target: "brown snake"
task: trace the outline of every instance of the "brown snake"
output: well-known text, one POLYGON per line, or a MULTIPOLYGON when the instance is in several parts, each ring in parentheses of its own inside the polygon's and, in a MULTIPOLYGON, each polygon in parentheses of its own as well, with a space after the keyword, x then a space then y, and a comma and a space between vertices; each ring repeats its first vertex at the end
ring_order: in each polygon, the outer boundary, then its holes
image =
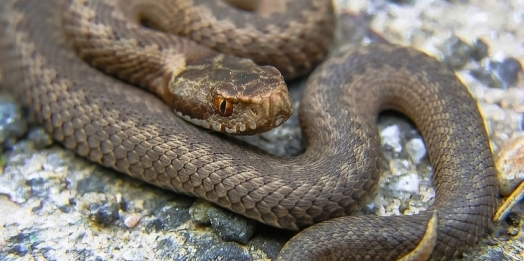
MULTIPOLYGON (((76 55, 62 28, 63 5, 71 3, 74 15, 92 21, 93 30, 104 31, 103 23, 113 23, 115 40, 149 50, 172 51, 188 62, 182 65, 171 59, 168 67, 177 73, 203 60, 211 62, 218 54, 182 38, 171 35, 137 41, 126 39, 133 31, 124 23, 119 23, 120 16, 106 21, 103 17, 112 17, 113 4, 98 8, 89 6, 87 1, 49 0, 11 0, 1 3, 0 24, 0 68, 3 74, 3 86, 29 108, 55 139, 93 161, 169 190, 203 198, 248 217, 273 226, 296 230, 326 220, 303 231, 285 245, 279 257, 283 260, 394 260, 410 254, 421 242, 431 221, 436 222, 436 245, 423 253, 434 259, 448 259, 475 243, 489 223, 495 210, 498 193, 494 166, 486 132, 476 104, 467 89, 450 70, 434 59, 411 49, 386 45, 371 46, 337 55, 322 64, 309 79, 300 110, 301 122, 308 145, 304 154, 290 159, 259 153, 226 141, 217 135, 202 130, 173 115, 170 109, 155 96, 117 80, 89 66, 76 55), (376 121, 378 113, 385 109, 395 109, 407 114, 415 123, 423 135, 434 170, 437 195, 434 204, 428 211, 409 216, 380 217, 374 216, 341 217, 357 211, 366 201, 376 186, 379 173, 380 149, 376 121)), ((310 39, 301 32, 289 35, 279 34, 286 28, 330 25, 333 18, 317 18, 322 8, 328 15, 331 11, 327 1, 280 1, 274 7, 290 12, 273 11, 275 15, 265 19, 275 22, 262 33, 269 36, 278 35, 297 53, 286 55, 253 52, 253 59, 262 64, 273 62, 265 59, 272 56, 285 77, 304 74, 324 57, 326 51, 310 51, 329 45, 330 39, 310 39), (289 16, 306 20, 293 22, 279 17, 289 16)), ((196 12, 189 1, 172 0, 182 17, 174 20, 183 27, 203 28, 204 19, 192 17, 199 13, 204 17, 212 15, 204 4, 215 5, 216 1, 199 1, 203 6, 196 12)), ((127 71, 134 78, 126 80, 140 85, 155 82, 154 89, 166 84, 166 72, 161 70, 127 71)), ((217 12, 217 20, 235 20, 230 25, 245 26, 245 35, 255 28, 250 26, 263 20, 239 18, 217 12)), ((243 35, 231 37, 224 33, 211 32, 218 40, 217 48, 223 48, 228 41, 242 41, 243 35)), ((129 1, 128 6, 150 10, 158 18, 169 7, 143 8, 144 1, 129 1)), ((67 34, 84 34, 82 24, 66 23, 67 34)), ((213 30, 185 32, 207 43, 211 39, 203 36, 213 30)), ((97 53, 111 61, 110 54, 133 55, 117 50, 97 53)), ((130 70, 134 63, 121 57, 115 62, 130 70)), ((147 24, 155 28, 164 26, 161 21, 147 18, 147 24)), ((312 28, 328 37, 333 28, 312 28)), ((87 52, 82 55, 95 64, 100 61, 87 52)), ((149 29, 138 28, 154 36, 149 29)), ((275 49, 286 50, 282 44, 275 49)))

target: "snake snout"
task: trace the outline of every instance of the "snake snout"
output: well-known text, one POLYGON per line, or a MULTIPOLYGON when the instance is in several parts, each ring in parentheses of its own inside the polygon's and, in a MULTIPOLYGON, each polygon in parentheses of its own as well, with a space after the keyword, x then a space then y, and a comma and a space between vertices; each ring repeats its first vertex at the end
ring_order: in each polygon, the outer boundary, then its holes
POLYGON ((273 120, 272 124, 273 128, 277 127, 284 123, 292 114, 293 110, 290 98, 288 93, 286 88, 286 90, 272 93, 269 98, 270 114, 273 120))
POLYGON ((291 103, 287 89, 284 84, 284 89, 279 86, 274 86, 266 93, 255 98, 247 98, 235 104, 235 114, 228 118, 227 121, 222 121, 222 123, 226 128, 226 132, 230 134, 243 135, 250 135, 265 132, 275 128, 281 125, 289 118, 292 113, 291 103))

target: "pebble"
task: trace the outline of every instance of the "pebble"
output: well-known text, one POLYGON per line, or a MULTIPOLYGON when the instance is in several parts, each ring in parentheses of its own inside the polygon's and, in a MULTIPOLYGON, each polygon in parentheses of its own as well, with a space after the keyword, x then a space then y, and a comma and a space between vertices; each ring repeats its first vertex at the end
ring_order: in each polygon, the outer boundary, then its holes
POLYGON ((154 230, 155 231, 167 231, 175 229, 182 224, 190 220, 190 216, 188 208, 182 207, 177 207, 172 206, 168 207, 163 207, 160 209, 155 211, 154 214, 157 218, 148 224, 148 231, 154 230))
POLYGON ((4 96, 0 96, 0 142, 3 143, 7 140, 14 139, 16 140, 26 133, 28 127, 28 123, 22 112, 21 106, 12 99, 11 97, 3 95, 4 96))
POLYGON ((519 76, 523 69, 519 61, 511 57, 508 57, 501 61, 496 61, 488 59, 483 67, 479 69, 472 70, 470 73, 476 78, 490 87, 495 88, 500 88, 505 90, 517 83, 519 76))
POLYGON ((110 224, 119 218, 118 210, 115 205, 101 205, 97 203, 94 203, 89 206, 89 209, 90 213, 89 218, 90 220, 95 222, 103 226, 106 226, 110 224))
POLYGON ((521 64, 519 61, 512 57, 508 57, 503 60, 499 65, 496 71, 495 70, 495 74, 500 81, 507 87, 512 85, 516 83, 518 79, 519 73, 521 73, 523 69, 521 64))
POLYGON ((209 225, 210 223, 209 214, 208 216, 208 211, 213 205, 209 202, 205 200, 200 199, 196 199, 190 208, 189 211, 191 218, 196 224, 203 225, 209 225))
POLYGON ((473 46, 473 50, 471 54, 471 57, 476 61, 480 61, 484 59, 488 55, 489 51, 489 47, 487 43, 481 39, 479 39, 477 38, 474 43, 473 46))
POLYGON ((131 216, 127 216, 124 220, 124 225, 129 228, 133 228, 137 226, 142 216, 140 215, 129 215, 131 216))
POLYGON ((454 34, 453 36, 448 39, 440 46, 441 54, 441 58, 443 62, 451 68, 455 70, 463 68, 469 61, 472 56, 474 52, 474 48, 470 45, 454 34))
POLYGON ((209 218, 212 226, 215 232, 225 241, 232 241, 237 242, 243 244, 247 244, 249 240, 253 235, 255 231, 256 227, 256 222, 229 211, 226 211, 219 208, 213 207, 208 210, 209 218))
POLYGON ((199 253, 195 259, 195 261, 223 260, 242 261, 250 261, 254 259, 244 251, 238 244, 232 243, 225 243, 221 244, 213 245, 208 248, 204 249, 199 253))
POLYGON ((399 153, 402 149, 401 141, 400 136, 400 131, 398 126, 396 125, 393 125, 383 128, 380 134, 382 138, 382 146, 383 146, 385 150, 391 150, 396 153, 399 153))
POLYGON ((10 249, 10 252, 21 257, 25 256, 29 251, 30 250, 29 247, 23 244, 16 244, 15 246, 10 249))
POLYGON ((404 191, 412 193, 419 193, 420 178, 417 174, 413 173, 402 176, 395 184, 392 184, 394 190, 399 191, 404 191))
POLYGON ((427 151, 423 140, 418 138, 416 138, 408 141, 406 145, 406 150, 410 158, 413 162, 418 164, 426 155, 427 151))
POLYGON ((38 127, 30 130, 28 134, 28 140, 32 141, 34 143, 35 149, 42 149, 47 147, 53 144, 55 142, 54 141, 51 136, 44 129, 40 127, 38 127))

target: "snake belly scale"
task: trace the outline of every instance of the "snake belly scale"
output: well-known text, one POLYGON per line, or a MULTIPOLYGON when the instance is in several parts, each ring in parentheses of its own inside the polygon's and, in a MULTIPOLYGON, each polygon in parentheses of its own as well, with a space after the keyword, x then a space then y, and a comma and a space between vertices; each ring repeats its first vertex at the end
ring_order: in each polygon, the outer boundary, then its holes
MULTIPOLYGON (((301 123, 308 145, 305 153, 289 160, 259 153, 226 141, 173 115, 172 110, 154 95, 115 79, 89 66, 78 56, 65 35, 61 15, 69 1, 11 0, 1 2, 0 25, 0 67, 3 78, 3 89, 12 93, 35 114, 37 119, 54 138, 69 148, 95 162, 169 190, 206 199, 245 216, 273 226, 295 230, 310 226, 286 244, 278 259, 285 260, 395 260, 407 255, 417 247, 426 232, 428 222, 437 214, 437 240, 429 258, 433 260, 448 259, 474 243, 483 233, 495 211, 498 192, 494 166, 486 132, 476 104, 467 89, 450 70, 434 59, 411 49, 387 45, 375 45, 341 53, 321 64, 309 78, 300 109, 301 123), (385 109, 395 109, 407 114, 419 128, 427 145, 429 157, 434 167, 437 196, 429 211, 409 216, 382 217, 368 216, 346 216, 358 210, 376 187, 380 163, 380 145, 376 122, 378 113, 385 109)), ((283 75, 299 75, 318 62, 318 59, 298 69, 283 64, 283 75)), ((186 40, 183 47, 172 47, 187 52, 186 40)), ((162 26, 156 21, 151 21, 153 27, 162 26)), ((174 1, 185 5, 192 1, 174 1)), ((294 55, 299 58, 316 55, 294 55)), ((105 10, 92 10, 94 15, 105 10)), ((319 39, 324 46, 329 41, 319 39)))

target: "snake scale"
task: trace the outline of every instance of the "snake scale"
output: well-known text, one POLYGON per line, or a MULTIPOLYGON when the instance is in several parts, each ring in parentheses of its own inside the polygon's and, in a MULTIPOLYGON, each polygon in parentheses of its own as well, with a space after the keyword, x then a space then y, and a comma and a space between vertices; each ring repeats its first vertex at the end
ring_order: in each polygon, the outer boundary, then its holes
POLYGON ((271 15, 255 19, 240 11, 224 14, 220 1, 142 0, 126 1, 125 7, 118 7, 118 1, 10 0, 1 2, 0 25, 0 68, 3 74, 3 89, 12 93, 35 114, 37 119, 53 137, 67 147, 95 162, 169 190, 206 199, 245 216, 276 227, 295 230, 310 226, 285 244, 279 260, 393 260, 402 258, 442 260, 450 258, 475 243, 488 225, 495 210, 498 193, 494 166, 485 128, 476 104, 467 89, 450 70, 434 59, 412 49, 390 45, 371 45, 335 55, 319 66, 309 78, 300 109, 301 123, 308 146, 302 155, 292 158, 282 158, 257 152, 224 140, 218 135, 202 130, 178 117, 154 95, 128 84, 129 82, 154 91, 166 83, 166 66, 171 76, 183 72, 194 64, 214 63, 228 58, 182 37, 155 32, 153 29, 172 26, 225 53, 250 46, 251 32, 264 28, 261 42, 269 45, 277 43, 277 52, 291 47, 291 54, 270 53, 270 47, 249 48, 242 53, 261 64, 275 64, 285 77, 296 77, 307 73, 326 56, 333 30, 333 10, 328 0, 278 1, 269 5, 271 15), (395 109, 407 114, 415 123, 423 135, 435 173, 436 200, 428 211, 408 216, 379 217, 375 216, 347 216, 362 207, 376 186, 380 167, 380 145, 376 122, 378 113, 385 109, 395 109), (82 34, 94 39, 96 31, 113 36, 115 50, 82 52, 82 34), (153 17, 139 17, 142 23, 150 28, 131 26, 125 15, 114 15, 119 8, 128 10, 149 10, 153 17), (95 65, 107 61, 115 63, 104 70, 128 81, 124 83, 91 67, 78 56, 78 52, 95 65), (205 26, 209 18, 226 21, 225 31, 214 31, 205 26), (168 65, 161 66, 146 59, 162 60, 150 50, 167 53, 178 59, 167 59, 168 65), (161 19, 171 8, 182 16, 164 24, 161 19), (129 45, 138 46, 147 58, 118 49, 129 45), (145 32, 148 37, 140 40, 132 39, 136 30, 145 32), (132 70, 139 63, 150 65, 153 69, 132 70), (76 17, 86 21, 66 23, 62 20, 76 17), (112 25, 112 34, 105 31, 104 23, 112 25), (239 35, 231 36, 236 27, 242 27, 239 35), (269 20, 273 23, 265 27, 257 24, 269 20), (126 60, 129 55, 142 61, 126 60), (76 41, 74 49, 69 38, 76 41), (82 30, 91 27, 91 33, 82 30))

